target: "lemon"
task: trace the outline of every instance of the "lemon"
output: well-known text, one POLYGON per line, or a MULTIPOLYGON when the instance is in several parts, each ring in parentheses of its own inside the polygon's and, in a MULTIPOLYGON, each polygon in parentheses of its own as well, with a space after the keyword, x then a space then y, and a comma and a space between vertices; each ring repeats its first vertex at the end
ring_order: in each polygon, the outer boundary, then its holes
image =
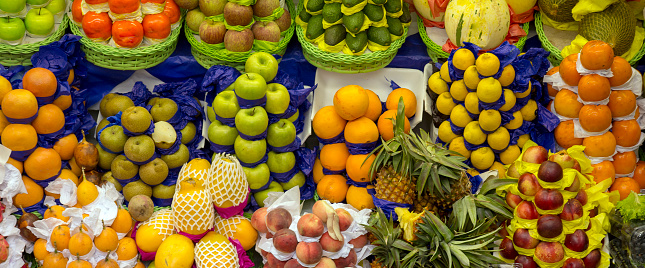
POLYGON ((473 90, 477 89, 477 86, 481 80, 479 77, 479 74, 475 65, 474 65, 467 67, 464 73, 463 79, 465 84, 469 89, 473 89, 473 90))
POLYGON ((516 145, 509 145, 508 148, 501 153, 499 155, 501 162, 505 164, 510 164, 517 160, 521 153, 520 146, 516 145))
POLYGON ((505 66, 499 79, 498 79, 503 87, 505 87, 509 85, 514 81, 515 77, 515 70, 513 66, 509 64, 510 65, 505 66))
POLYGON ((450 143, 453 139, 459 137, 459 136, 454 133, 450 125, 450 122, 446 121, 445 121, 440 124, 440 125, 438 129, 438 136, 440 140, 446 143, 450 143))
POLYGON ((481 80, 477 87, 477 95, 480 100, 487 103, 492 103, 498 100, 501 96, 503 91, 501 85, 498 80, 491 77, 489 77, 481 80))
POLYGON ((457 105, 454 101, 452 97, 449 92, 444 92, 439 95, 436 101, 436 106, 438 111, 443 114, 446 115, 450 115, 453 108, 457 105))
POLYGON ((501 117, 500 113, 496 110, 485 110, 483 111, 482 111, 479 117, 479 124, 482 130, 489 132, 490 132, 494 131, 500 127, 501 123, 501 117))
POLYGON ((499 70, 500 66, 500 62, 497 56, 491 53, 484 53, 477 58, 476 63, 475 62, 478 72, 483 76, 492 76, 496 74, 499 70))
POLYGON ((466 158, 470 158, 471 154, 471 152, 465 148, 464 137, 457 137, 451 141, 449 146, 448 149, 457 153, 461 155, 466 158))
POLYGON ((476 93, 475 92, 471 92, 466 95, 465 102, 464 104, 467 110, 472 114, 480 114, 479 105, 479 100, 476 93))
POLYGON ((471 155, 470 159, 472 164, 476 169, 483 170, 490 168, 495 160, 495 156, 492 150, 488 147, 482 147, 472 152, 471 155))
POLYGON ((485 142, 487 136, 481 129, 478 121, 473 121, 469 123, 465 127, 464 131, 464 135, 463 135, 465 140, 474 145, 479 145, 485 142))
POLYGON ((499 127, 495 132, 488 134, 487 139, 489 145, 492 149, 500 151, 500 150, 504 150, 509 144, 510 140, 510 135, 507 129, 503 127, 499 127))
POLYGON ((452 58, 452 63, 455 68, 462 70, 464 70, 470 66, 475 64, 475 57, 473 53, 469 50, 465 48, 461 48, 461 49, 456 50, 452 58))
POLYGON ((472 176, 473 176, 473 177, 478 175, 481 173, 476 170, 472 168, 469 168, 466 172, 472 176))
POLYGON ((523 92, 519 93, 515 93, 516 98, 520 99, 521 98, 527 97, 531 92, 532 86, 531 87, 531 83, 529 80, 529 84, 527 90, 526 90, 523 92))
POLYGON ((526 141, 530 140, 530 135, 528 134, 524 134, 519 137, 517 141, 517 145, 521 148, 523 148, 526 141))
POLYGON ((451 120, 454 125, 460 127, 464 127, 469 123, 473 120, 472 119, 463 105, 458 105, 453 108, 451 112, 450 117, 451 120))
POLYGON ((514 93, 509 89, 504 89, 504 95, 505 103, 503 106, 498 109, 501 111, 507 111, 514 107, 516 103, 516 97, 514 93))
POLYGON ((502 163, 495 161, 489 169, 490 170, 497 170, 498 172, 498 176, 501 177, 506 174, 506 169, 502 163))
POLYGON ((466 96, 469 92, 465 85, 463 80, 460 80, 453 82, 451 86, 450 87, 450 93, 455 100, 460 101, 464 101, 466 96))
POLYGON ((441 77, 440 73, 436 72, 437 73, 432 74, 430 78, 428 80, 428 86, 434 93, 439 94, 446 92, 449 90, 448 84, 444 81, 441 78, 441 77))
POLYGON ((513 118, 511 121, 504 125, 504 127, 510 130, 516 129, 522 126, 523 122, 523 119, 521 111, 517 111, 513 113, 514 120, 513 118))
POLYGON ((444 81, 449 83, 452 82, 452 81, 449 74, 448 62, 446 62, 441 66, 440 71, 440 73, 441 77, 444 81))
POLYGON ((522 116, 525 121, 533 121, 536 117, 537 104, 534 99, 530 99, 526 105, 520 109, 522 116))

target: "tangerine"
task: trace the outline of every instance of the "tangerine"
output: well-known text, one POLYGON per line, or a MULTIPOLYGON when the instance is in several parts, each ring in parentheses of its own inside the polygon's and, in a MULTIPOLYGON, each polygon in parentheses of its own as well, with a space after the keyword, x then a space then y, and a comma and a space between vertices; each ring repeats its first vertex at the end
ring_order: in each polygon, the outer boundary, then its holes
POLYGON ((345 128, 347 121, 337 114, 337 113, 333 106, 325 106, 316 112, 312 122, 312 126, 316 136, 322 139, 330 139, 335 137, 341 134, 345 128))
POLYGON ((580 109, 579 116, 579 122, 583 129, 590 132, 600 132, 605 130, 611 126, 612 122, 612 115, 610 109, 605 105, 585 105, 580 109))
POLYGON ((616 174, 630 174, 635 170, 637 161, 638 161, 635 151, 626 152, 618 153, 613 156, 613 163, 616 174))
POLYGON ((611 86, 608 79, 597 74, 590 74, 581 77, 578 84, 578 94, 580 98, 584 101, 591 102, 596 102, 604 100, 610 95, 611 91, 611 86))
POLYGON ((576 138, 574 135, 574 125, 573 120, 566 120, 568 121, 563 121, 555 128, 554 132, 554 136, 556 141, 558 145, 566 149, 571 147, 575 145, 583 145, 583 138, 576 138))
POLYGON ((612 131, 616 137, 616 141, 617 145, 624 147, 631 147, 637 145, 640 140, 641 133, 641 129, 637 121, 638 120, 624 120, 622 121, 614 121, 613 124, 612 131))
POLYGON ((32 92, 22 89, 15 89, 5 94, 1 104, 2 110, 5 116, 9 122, 24 123, 31 123, 35 117, 38 112, 38 102, 36 98, 32 92))
POLYGON ((23 89, 27 90, 33 93, 34 97, 49 97, 54 95, 58 87, 58 81, 56 77, 53 72, 49 70, 44 68, 37 67, 31 69, 25 73, 23 77, 22 82, 23 89))
POLYGON ((339 116, 346 120, 353 120, 363 116, 367 112, 369 103, 369 98, 367 93, 365 89, 359 86, 355 85, 350 85, 340 88, 335 94, 333 100, 334 108, 339 116))
POLYGON ((590 157, 608 157, 613 155, 615 151, 616 144, 616 140, 614 136, 611 132, 606 132, 606 133, 596 136, 587 137, 583 139, 583 144, 586 148, 584 150, 585 154, 590 157))
POLYGON ((578 86, 579 81, 581 77, 576 68, 576 63, 578 59, 578 54, 572 54, 563 59, 559 67, 559 72, 562 79, 565 83, 571 86, 578 86))
POLYGON ((578 118, 580 110, 584 105, 578 101, 578 95, 570 90, 566 89, 562 89, 556 94, 554 101, 554 106, 556 113, 562 116, 570 118, 578 118))
POLYGON ((128 260, 132 259, 136 257, 138 253, 136 243, 134 239, 130 237, 123 237, 119 242, 116 251, 118 258, 118 260, 128 260))
POLYGON ((59 174, 61 169, 62 163, 60 156, 54 149, 38 147, 27 159, 24 164, 25 173, 30 177, 35 180, 45 180, 53 177, 59 174))
POLYGON ((612 77, 608 78, 610 83, 611 87, 616 87, 622 85, 628 81, 629 81, 632 76, 632 68, 628 61, 621 57, 615 56, 611 68, 613 75, 612 77))
POLYGON ((608 106, 612 112, 612 116, 616 118, 617 117, 621 117, 629 115, 636 109, 636 97, 634 93, 629 90, 615 90, 610 93, 609 99, 608 106))
POLYGON ((26 195, 25 193, 20 193, 14 196, 13 202, 16 207, 21 207, 25 208, 36 204, 43 200, 44 191, 42 187, 34 182, 32 179, 24 175, 23 174, 22 179, 24 184, 27 191, 26 195))
POLYGON ((342 202, 345 199, 348 188, 345 177, 341 175, 325 175, 321 181, 317 186, 317 192, 321 199, 324 199, 334 203, 342 202))
POLYGON ((405 110, 405 116, 408 118, 412 117, 416 112, 417 103, 417 99, 415 94, 410 90, 406 88, 399 88, 392 91, 388 96, 386 102, 386 108, 389 110, 397 110, 399 104, 400 98, 403 98, 403 102, 405 110))
POLYGON ((596 164, 591 165, 593 169, 591 175, 593 176, 593 180, 597 183, 599 183, 604 180, 609 179, 613 182, 615 179, 616 172, 613 163, 610 161, 606 160, 596 164))
POLYGON ((323 170, 323 168, 321 162, 319 158, 316 158, 313 168, 313 179, 316 184, 318 184, 324 175, 323 170))
POLYGON ((614 60, 614 52, 611 46, 607 43, 603 41, 597 40, 593 40, 586 43, 582 48, 580 54, 580 59, 582 66, 589 70, 598 70, 607 69, 611 67, 614 60))
POLYGON ((359 182, 367 182, 372 180, 374 176, 370 176, 370 169, 372 164, 377 157, 373 154, 368 156, 367 154, 359 154, 357 155, 350 155, 347 159, 346 168, 347 176, 354 181, 359 182))
POLYGON ((350 205, 359 210, 366 209, 371 209, 375 208, 372 197, 367 191, 368 188, 374 188, 371 185, 366 188, 350 185, 347 191, 346 202, 350 205))
POLYGON ((382 112, 382 105, 380 99, 378 95, 372 91, 368 89, 365 89, 368 95, 368 100, 369 102, 368 109, 364 116, 374 121, 378 120, 378 119, 382 112))
POLYGON ((50 233, 50 241, 56 250, 61 251, 68 248, 71 236, 69 227, 66 225, 59 225, 53 228, 51 235, 50 233))
POLYGON ((346 165, 347 159, 350 155, 347 147, 344 143, 336 143, 334 144, 330 144, 324 145, 321 150, 320 155, 321 165, 325 168, 332 171, 341 171, 345 169, 346 165))
POLYGON ((639 183, 634 180, 633 178, 627 177, 623 177, 619 178, 616 178, 615 182, 612 185, 610 189, 611 192, 616 191, 618 191, 620 195, 620 200, 622 200, 628 197, 631 192, 639 193, 640 191, 640 187, 639 183))
POLYGON ((50 134, 59 131, 64 128, 65 124, 65 116, 62 110, 57 106, 53 104, 48 104, 43 106, 39 109, 37 117, 32 121, 32 125, 36 130, 37 134, 50 134))
POLYGON ((72 98, 71 95, 61 95, 53 101, 53 104, 59 107, 63 111, 67 109, 71 106, 72 102, 72 98))
POLYGON ((53 149, 60 155, 61 159, 66 161, 72 159, 74 155, 74 150, 78 144, 78 140, 75 134, 72 133, 62 138, 61 138, 54 144, 53 149))
POLYGON ((12 86, 9 80, 1 76, 0 75, 0 102, 1 104, 3 97, 4 99, 5 94, 13 90, 12 86))
POLYGON ((348 122, 345 128, 344 133, 344 137, 347 142, 357 144, 364 144, 374 142, 379 139, 379 130, 376 124, 372 120, 364 116, 357 119, 348 122))
MULTIPOLYGON (((555 97, 558 92, 558 90, 554 89, 552 86, 552 84, 547 84, 547 87, 549 96, 554 97, 555 97)), ((548 75, 552 75, 559 72, 559 66, 556 66, 552 68, 545 74, 548 75)))
POLYGON ((2 133, 0 139, 2 144, 13 151, 24 151, 33 149, 37 145, 38 141, 38 137, 35 129, 31 125, 21 124, 9 124, 2 133))
POLYGON ((71 11, 73 19, 75 23, 80 24, 82 23, 83 16, 82 9, 82 0, 73 0, 71 11))
MULTIPOLYGON (((382 138, 386 141, 392 139, 394 136, 394 127, 393 121, 397 116, 397 110, 387 110, 380 116, 377 123, 379 132, 382 138)), ((410 124, 408 118, 404 116, 404 132, 409 134, 410 130, 410 124)))

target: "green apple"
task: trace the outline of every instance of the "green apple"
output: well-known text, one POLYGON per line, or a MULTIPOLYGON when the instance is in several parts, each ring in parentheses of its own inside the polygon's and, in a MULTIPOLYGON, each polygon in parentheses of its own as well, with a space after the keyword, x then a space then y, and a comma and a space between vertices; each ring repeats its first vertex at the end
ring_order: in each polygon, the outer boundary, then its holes
POLYGON ((166 149, 170 148, 175 142, 177 138, 177 134, 175 129, 170 123, 163 121, 159 121, 154 124, 154 131, 151 136, 153 140, 155 145, 157 148, 166 149))
POLYGON ((150 113, 154 121, 155 122, 164 121, 168 121, 174 116, 178 109, 177 103, 173 100, 168 98, 158 98, 154 103, 150 110, 150 113))
POLYGON ((13 18, 7 17, 5 18, 0 18, 0 39, 8 41, 15 41, 19 40, 24 37, 26 29, 23 21, 19 18, 13 18))
POLYGON ((207 117, 211 123, 212 122, 215 120, 216 120, 216 115, 212 106, 207 106, 206 111, 207 109, 207 117))
POLYGON ((235 139, 234 146, 235 153, 239 160, 245 163, 255 163, 261 160, 265 156, 266 152, 267 145, 265 140, 263 139, 255 141, 249 141, 242 138, 239 136, 235 139))
POLYGON ((149 159, 154 156, 155 150, 155 142, 150 136, 146 135, 140 135, 128 138, 125 144, 124 149, 124 153, 127 158, 135 162, 143 162, 149 159))
POLYGON ((290 95, 286 87, 280 84, 276 83, 268 84, 266 96, 267 96, 266 107, 267 112, 273 114, 282 114, 286 111, 289 106, 290 102, 290 95))
POLYGON ((248 100, 255 100, 263 98, 265 96, 267 89, 267 85, 265 80, 260 74, 254 73, 247 73, 242 75, 237 78, 234 84, 235 92, 240 98, 248 100))
POLYGON ((180 146, 178 150, 173 154, 169 155, 161 155, 161 159, 167 164, 169 169, 172 169, 180 167, 184 164, 187 163, 190 157, 189 151, 187 147, 183 144, 180 144, 180 146))
POLYGON ((296 162, 295 156, 293 152, 278 153, 271 151, 268 154, 267 164, 271 172, 276 173, 285 173, 291 170, 295 166, 296 162))
POLYGON ((27 14, 25 18, 25 22, 26 30, 30 33, 36 35, 47 35, 51 33, 54 28, 54 17, 52 13, 48 10, 44 8, 37 8, 35 9, 31 9, 27 14))
POLYGON ((299 115, 299 109, 296 109, 296 113, 287 119, 288 120, 291 122, 295 122, 298 119, 299 115))
POLYGON ((117 125, 113 125, 104 129, 100 134, 99 139, 104 147, 109 150, 116 153, 123 151, 125 144, 128 139, 128 136, 124 134, 122 126, 117 125))
POLYGON ((246 176, 249 186, 253 190, 258 189, 262 187, 267 184, 270 179, 270 171, 268 166, 265 162, 252 168, 246 167, 242 167, 246 176))
POLYGON ((118 155, 107 152, 100 146, 96 146, 98 153, 99 158, 98 156, 99 161, 98 166, 102 169, 106 170, 110 170, 111 168, 111 164, 116 157, 118 155))
POLYGON ((210 125, 208 131, 208 135, 209 141, 219 145, 234 145, 235 141, 238 136, 238 132, 236 128, 223 124, 219 121, 215 120, 210 125))
POLYGON ((249 136, 254 136, 262 134, 267 129, 269 120, 266 110, 260 106, 256 106, 248 109, 240 109, 235 117, 235 124, 239 132, 249 136))
POLYGON ((282 119, 268 126, 267 133, 267 141, 270 146, 277 147, 282 147, 291 144, 296 138, 296 129, 292 122, 286 119, 282 119))
POLYGON ((150 113, 143 107, 137 106, 133 106, 128 108, 123 111, 121 118, 121 123, 123 127, 131 132, 136 133, 140 133, 144 132, 149 128, 151 123, 153 119, 150 113))
POLYGON ((215 114, 222 118, 234 118, 240 109, 240 107, 238 103, 237 98, 234 91, 223 91, 217 95, 213 101, 212 106, 215 114))
POLYGON ((306 178, 302 172, 297 172, 288 182, 284 183, 280 183, 280 184, 284 190, 288 190, 294 187, 301 187, 305 184, 306 180, 306 178))
POLYGON ((43 5, 43 4, 47 3, 48 0, 27 0, 27 4, 34 6, 35 4, 35 6, 39 5, 43 5))
POLYGON ((197 129, 196 128, 195 124, 191 122, 188 122, 186 126, 182 129, 180 131, 182 135, 181 142, 182 144, 186 144, 193 140, 195 137, 197 129))
POLYGON ((265 206, 264 201, 268 196, 269 192, 283 192, 284 190, 281 185, 277 182, 273 181, 274 182, 271 182, 268 188, 264 190, 254 193, 254 197, 259 206, 263 207, 265 206))
POLYGON ((245 64, 245 71, 248 73, 257 73, 261 75, 266 81, 270 81, 274 79, 277 74, 278 70, 278 63, 274 56, 266 52, 256 52, 248 58, 245 64))
POLYGON ((235 83, 232 83, 232 84, 228 86, 228 87, 223 90, 224 91, 235 91, 235 83))
POLYGON ((17 13, 23 10, 26 6, 26 0, 3 0, 1 1, 0 2, 0 10, 1 10, 7 13, 17 13))
POLYGON ((66 9, 66 4, 65 0, 51 0, 51 1, 45 8, 49 10, 52 14, 58 14, 66 9))

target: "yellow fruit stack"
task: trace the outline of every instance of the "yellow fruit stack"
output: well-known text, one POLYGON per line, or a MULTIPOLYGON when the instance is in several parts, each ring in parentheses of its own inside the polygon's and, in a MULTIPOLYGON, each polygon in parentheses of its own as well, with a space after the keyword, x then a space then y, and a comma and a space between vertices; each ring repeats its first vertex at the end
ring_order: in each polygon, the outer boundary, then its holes
POLYGON ((144 252, 156 252, 163 241, 169 236, 175 233, 175 227, 173 213, 170 209, 161 209, 161 210, 154 212, 150 219, 140 224, 136 233, 136 238, 137 244, 144 252))
POLYGON ((200 235, 210 230, 213 226, 214 214, 215 214, 210 192, 206 189, 206 184, 209 180, 210 172, 210 165, 207 160, 199 159, 195 159, 184 165, 180 171, 172 204, 172 213, 175 227, 178 231, 194 235, 200 235))
POLYGON ((249 185, 241 165, 240 164, 236 157, 226 154, 218 154, 213 157, 213 161, 211 165, 211 175, 207 184, 208 189, 211 195, 214 205, 219 208, 227 208, 240 205, 242 202, 246 201, 249 193, 249 185))
POLYGON ((198 268, 232 267, 239 267, 238 255, 234 245, 228 240, 226 236, 211 231, 197 243, 194 250, 195 254, 195 263, 198 268))

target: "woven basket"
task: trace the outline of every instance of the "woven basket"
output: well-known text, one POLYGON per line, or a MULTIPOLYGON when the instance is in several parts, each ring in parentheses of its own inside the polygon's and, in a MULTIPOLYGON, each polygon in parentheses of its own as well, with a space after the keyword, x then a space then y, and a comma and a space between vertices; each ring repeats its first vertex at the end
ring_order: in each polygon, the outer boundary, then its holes
MULTIPOLYGON (((58 29, 50 36, 44 40, 35 43, 15 45, 0 44, 0 64, 6 66, 24 65, 26 66, 31 65, 31 58, 33 54, 39 51, 40 46, 44 46, 59 40, 65 34, 69 21, 67 15, 64 15, 58 29)), ((0 0, 1 2, 6 0, 0 0)))
MULTIPOLYGON (((185 24, 184 31, 187 39, 191 46, 191 51, 197 62, 205 68, 208 69, 212 66, 217 65, 226 65, 231 66, 243 72, 245 62, 248 58, 248 56, 235 58, 228 57, 218 51, 221 49, 213 49, 212 46, 197 39, 189 28, 185 24)), ((295 11, 294 13, 295 7, 292 0, 287 0, 286 2, 287 8, 290 13, 292 21, 290 28, 286 30, 283 37, 280 41, 275 49, 270 51, 262 51, 273 54, 277 54, 281 56, 285 54, 288 45, 293 35, 295 27, 295 19, 297 14, 295 11)))
MULTIPOLYGON (((73 33, 82 37, 81 41, 82 45, 82 49, 85 53, 88 61, 98 66, 109 69, 120 70, 136 70, 149 68, 157 65, 166 60, 174 51, 178 41, 178 37, 181 31, 181 26, 173 30, 167 40, 159 44, 131 49, 122 49, 94 42, 85 36, 82 30, 77 27, 74 23, 70 23, 70 28, 73 33)), ((180 21, 185 17, 183 12, 180 21)))
MULTIPOLYGON (((428 54, 431 58, 433 62, 437 62, 438 59, 445 59, 449 57, 449 53, 442 50, 442 46, 435 43, 431 40, 427 34, 426 28, 423 23, 423 20, 417 14, 417 24, 419 33, 423 41, 426 45, 428 54)), ((524 36, 519 39, 514 45, 521 51, 526 43, 527 37, 528 36, 524 36)), ((522 29, 527 33, 529 32, 530 23, 523 23, 522 29)))
MULTIPOLYGON (((541 17, 541 12, 536 12, 534 16, 535 18, 535 25, 536 31, 543 48, 551 53, 548 58, 551 63, 555 66, 559 65, 563 58, 561 54, 561 50, 555 47, 548 39, 544 31, 543 24, 541 17)), ((628 61, 632 65, 636 65, 641 58, 645 55, 645 45, 642 45, 640 49, 635 56, 628 61)))

